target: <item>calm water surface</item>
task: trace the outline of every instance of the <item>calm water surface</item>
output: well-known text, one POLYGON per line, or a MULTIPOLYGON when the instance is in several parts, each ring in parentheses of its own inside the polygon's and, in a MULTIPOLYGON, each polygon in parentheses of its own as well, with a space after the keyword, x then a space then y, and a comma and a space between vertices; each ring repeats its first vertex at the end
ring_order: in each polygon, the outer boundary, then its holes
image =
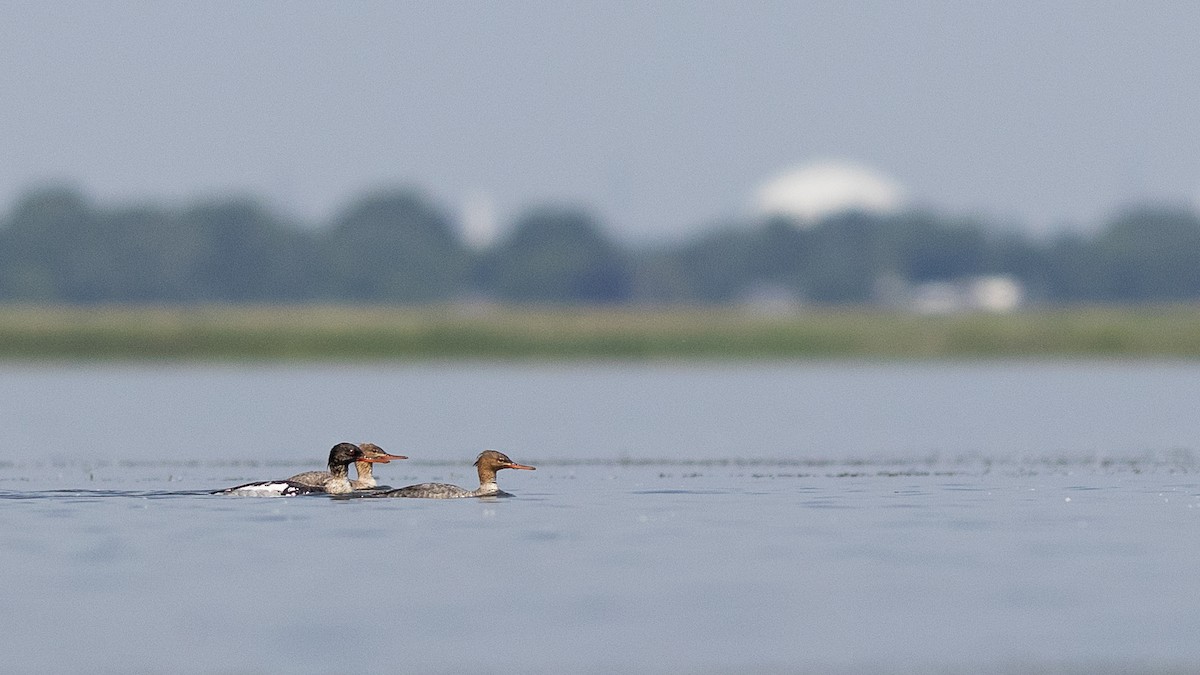
POLYGON ((1200 364, 1002 362, 977 364, 502 365, 222 366, 0 366, 0 571, 0 650, 4 672, 462 672, 491 667, 517 672, 1195 672, 1200 664, 1200 450, 1200 364), (389 485, 440 479, 469 486, 477 450, 492 446, 539 470, 500 474, 513 499, 448 501, 233 498, 204 494, 208 490, 318 467, 331 444, 369 440, 414 459, 377 469, 389 485))

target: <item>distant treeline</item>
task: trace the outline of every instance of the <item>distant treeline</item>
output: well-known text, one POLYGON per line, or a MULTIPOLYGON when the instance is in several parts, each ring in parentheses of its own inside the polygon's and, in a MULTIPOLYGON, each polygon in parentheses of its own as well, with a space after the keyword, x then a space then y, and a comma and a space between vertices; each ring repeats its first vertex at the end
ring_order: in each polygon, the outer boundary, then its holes
POLYGON ((636 247, 618 242, 586 208, 546 205, 528 210, 506 229, 507 235, 481 251, 468 246, 448 212, 416 190, 380 191, 360 197, 319 228, 301 227, 253 199, 227 199, 176 207, 147 204, 100 206, 75 189, 49 188, 27 192, 0 222, 0 302, 65 303, 214 303, 343 302, 408 305, 484 300, 518 304, 729 304, 767 293, 825 306, 880 302, 883 288, 990 275, 1008 275, 1022 284, 1030 300, 1047 304, 1170 302, 1200 300, 1200 218, 1189 210, 1158 207, 1133 208, 1089 231, 1042 238, 972 220, 916 211, 893 215, 844 213, 803 228, 783 219, 729 224, 677 244, 636 247))

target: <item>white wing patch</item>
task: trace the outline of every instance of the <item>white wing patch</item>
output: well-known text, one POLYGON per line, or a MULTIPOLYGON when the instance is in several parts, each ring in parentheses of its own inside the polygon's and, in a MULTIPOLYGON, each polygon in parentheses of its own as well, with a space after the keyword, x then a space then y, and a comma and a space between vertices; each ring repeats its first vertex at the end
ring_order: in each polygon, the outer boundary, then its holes
POLYGON ((295 494, 297 493, 296 487, 286 481, 267 481, 265 482, 249 484, 228 489, 223 492, 230 494, 250 496, 279 496, 295 494))

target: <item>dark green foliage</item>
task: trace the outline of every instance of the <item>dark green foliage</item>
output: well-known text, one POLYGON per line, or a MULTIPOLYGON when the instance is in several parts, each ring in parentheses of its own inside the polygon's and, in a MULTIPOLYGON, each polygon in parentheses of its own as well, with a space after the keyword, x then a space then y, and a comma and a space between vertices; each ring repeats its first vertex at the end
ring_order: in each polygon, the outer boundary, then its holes
POLYGON ((669 272, 669 277, 675 281, 672 292, 658 294, 660 302, 678 299, 706 304, 730 302, 739 299, 753 285, 755 272, 753 240, 747 233, 731 228, 717 230, 660 257, 660 265, 669 272))
POLYGON ((1105 228, 1095 243, 1094 259, 1101 266, 1105 296, 1123 301, 1136 302, 1151 300, 1180 300, 1200 298, 1200 221, 1195 214, 1178 210, 1143 208, 1123 214, 1105 228))
POLYGON ((902 277, 915 282, 922 282, 949 279, 999 271, 986 269, 985 261, 989 253, 990 244, 985 237, 985 229, 968 222, 950 222, 924 213, 912 213, 890 219, 878 235, 885 242, 884 253, 892 258, 891 262, 902 277))
POLYGON ((186 237, 185 250, 191 250, 190 260, 180 262, 189 270, 196 299, 230 302, 267 302, 282 299, 291 301, 309 299, 315 291, 310 268, 314 260, 303 232, 285 227, 260 205, 249 199, 203 204, 188 209, 179 215, 178 236, 186 237))
POLYGON ((80 301, 86 301, 91 286, 101 282, 106 263, 91 254, 97 247, 105 245, 92 207, 78 191, 63 186, 33 191, 18 202, 4 229, 0 247, 0 293, 3 297, 23 301, 46 302, 66 299, 80 301))
POLYGON ((391 190, 367 194, 353 202, 324 227, 310 230, 289 223, 252 198, 227 198, 176 208, 152 205, 99 206, 71 187, 50 187, 26 193, 0 223, 0 302, 94 304, 341 302, 412 305, 482 297, 518 304, 719 304, 782 296, 817 305, 849 305, 885 301, 907 285, 1006 273, 1023 283, 1031 299, 1049 304, 1175 302, 1200 301, 1200 218, 1192 211, 1154 207, 1131 209, 1089 234, 1078 232, 1045 239, 979 222, 917 211, 891 216, 847 212, 802 227, 785 219, 727 223, 676 245, 631 250, 610 239, 601 223, 585 210, 571 206, 535 207, 516 221, 509 236, 488 250, 473 252, 465 246, 451 217, 416 190, 391 190))
POLYGON ((414 191, 390 191, 368 195, 355 202, 337 217, 324 240, 326 269, 322 273, 328 280, 328 296, 332 299, 392 303, 425 303, 452 300, 467 292, 469 265, 468 255, 449 218, 414 191))
POLYGON ((9 300, 84 303, 107 302, 186 302, 193 301, 262 302, 305 299, 309 294, 308 267, 313 260, 311 243, 307 234, 282 224, 252 200, 233 200, 196 206, 177 213, 154 207, 97 208, 73 190, 57 189, 35 192, 20 203, 0 237, 3 253, 0 259, 0 297, 9 300))
POLYGON ((499 298, 513 302, 567 304, 607 304, 630 300, 630 278, 629 265, 623 252, 603 234, 597 222, 588 214, 578 209, 557 207, 543 207, 527 214, 518 221, 512 234, 492 252, 484 280, 499 298))
POLYGON ((877 274, 883 269, 884 252, 881 247, 885 223, 879 218, 859 213, 849 213, 826 219, 812 229, 812 250, 805 270, 804 281, 808 298, 818 302, 836 304, 860 303, 870 301, 877 274))
POLYGON ((1200 299, 1200 218, 1189 211, 1156 207, 1142 207, 1125 212, 1109 223, 1093 238, 1077 234, 1061 236, 1050 243, 1043 254, 1045 261, 1040 270, 1025 272, 1029 278, 1044 277, 1049 296, 1059 301, 1112 302, 1128 303, 1149 302, 1171 302, 1200 299))

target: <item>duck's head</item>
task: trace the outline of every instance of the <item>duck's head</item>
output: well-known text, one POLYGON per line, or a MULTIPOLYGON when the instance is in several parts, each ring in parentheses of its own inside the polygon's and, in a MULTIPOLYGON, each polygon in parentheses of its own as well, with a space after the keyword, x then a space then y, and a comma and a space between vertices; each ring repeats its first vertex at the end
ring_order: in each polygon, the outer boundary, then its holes
POLYGON ((403 460, 409 458, 406 456, 389 454, 377 445, 370 443, 361 443, 359 446, 362 452, 362 456, 356 461, 371 463, 387 463, 393 460, 403 460))
POLYGON ((535 467, 521 464, 514 462, 505 454, 494 450, 484 450, 477 458, 474 465, 481 470, 489 470, 493 472, 502 469, 535 470, 535 467))
POLYGON ((330 450, 328 462, 330 466, 346 466, 363 458, 364 453, 360 447, 352 443, 343 442, 336 445, 330 450))

